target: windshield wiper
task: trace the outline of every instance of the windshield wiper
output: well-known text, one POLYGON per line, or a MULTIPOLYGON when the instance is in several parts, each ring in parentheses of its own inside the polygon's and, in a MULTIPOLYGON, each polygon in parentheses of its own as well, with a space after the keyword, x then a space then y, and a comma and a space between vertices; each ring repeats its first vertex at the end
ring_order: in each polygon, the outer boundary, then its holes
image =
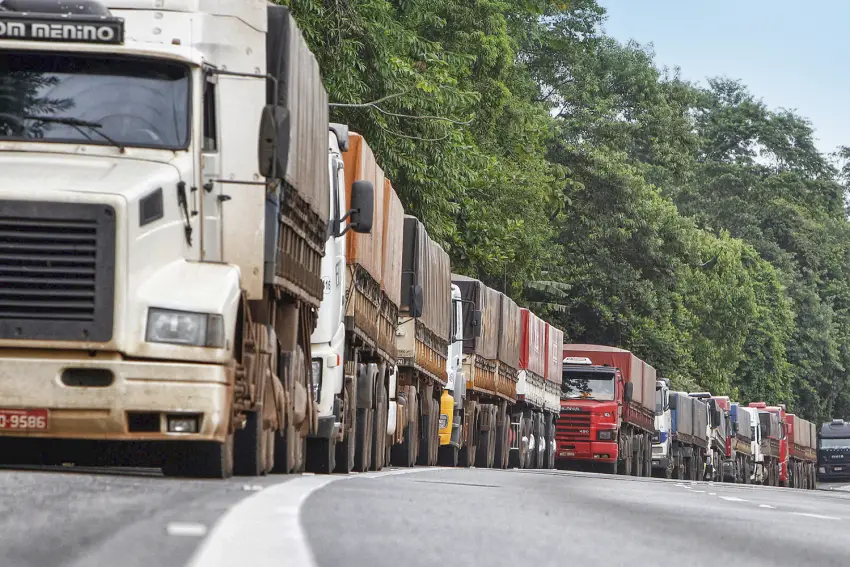
POLYGON ((102 132, 101 129, 103 125, 99 123, 87 121, 71 117, 59 117, 28 115, 24 115, 23 118, 30 120, 67 125, 73 127, 88 139, 92 139, 81 129, 85 127, 89 129, 123 152, 125 151, 124 145, 102 132))

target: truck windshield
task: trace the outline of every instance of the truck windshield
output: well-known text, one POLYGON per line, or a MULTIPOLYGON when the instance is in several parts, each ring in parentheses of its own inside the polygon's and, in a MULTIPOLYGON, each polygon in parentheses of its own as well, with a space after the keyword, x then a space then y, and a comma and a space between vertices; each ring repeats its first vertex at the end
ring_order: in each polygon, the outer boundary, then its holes
POLYGON ((821 438, 821 448, 828 449, 850 449, 850 438, 821 438))
POLYGON ((614 378, 613 374, 589 373, 583 372, 565 372, 562 388, 562 397, 569 399, 592 399, 602 401, 610 401, 614 400, 614 378))
POLYGON ((655 404, 656 408, 655 410, 657 415, 660 415, 664 413, 663 395, 661 388, 657 388, 655 392, 655 404))
POLYGON ((0 52, 0 140, 35 140, 43 142, 102 144, 184 150, 189 144, 190 72, 188 66, 160 60, 32 52, 0 52))

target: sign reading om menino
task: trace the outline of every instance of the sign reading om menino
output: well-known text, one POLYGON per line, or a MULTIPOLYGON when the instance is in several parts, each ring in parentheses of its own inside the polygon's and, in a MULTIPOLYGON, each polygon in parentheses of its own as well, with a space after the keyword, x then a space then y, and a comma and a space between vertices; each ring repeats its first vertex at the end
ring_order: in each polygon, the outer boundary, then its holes
POLYGON ((122 44, 124 40, 124 19, 86 16, 52 16, 0 12, 0 40, 40 41, 106 44, 122 44))

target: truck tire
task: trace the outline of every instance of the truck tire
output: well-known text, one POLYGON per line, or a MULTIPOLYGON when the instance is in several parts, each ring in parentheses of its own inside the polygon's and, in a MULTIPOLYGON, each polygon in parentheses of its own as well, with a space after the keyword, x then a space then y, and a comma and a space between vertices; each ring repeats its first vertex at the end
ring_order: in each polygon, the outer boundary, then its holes
POLYGON ((459 459, 459 448, 451 445, 444 445, 439 447, 439 453, 438 464, 442 467, 457 467, 459 459))
POLYGON ((355 423, 351 423, 349 428, 345 433, 343 440, 337 443, 335 459, 336 463, 335 472, 345 474, 352 472, 355 466, 355 458, 357 447, 357 420, 355 417, 355 423))
POLYGON ((418 431, 419 419, 418 404, 415 398, 408 403, 412 403, 412 407, 413 415, 404 431, 402 443, 393 445, 391 451, 391 463, 395 466, 408 468, 414 466, 418 453, 418 431))
POLYGON ((370 467, 374 442, 373 429, 374 429, 375 413, 374 409, 357 409, 356 432, 355 461, 354 470, 360 472, 367 472, 370 467))
POLYGON ((423 411, 420 412, 420 420, 421 424, 419 450, 416 460, 416 464, 422 466, 431 466, 431 453, 433 449, 433 445, 434 441, 432 437, 433 429, 432 425, 433 420, 433 400, 429 399, 422 399, 422 405, 428 404, 428 415, 423 411))
POLYGON ((376 417, 373 429, 372 454, 370 470, 379 471, 387 464, 385 460, 387 440, 388 400, 387 388, 383 383, 383 378, 380 378, 378 386, 376 400, 377 400, 376 417))
POLYGON ((229 478, 233 475, 234 461, 234 436, 230 433, 224 443, 210 442, 184 442, 176 444, 162 467, 164 476, 224 479, 229 478))
POLYGON ((234 431, 234 474, 240 476, 259 476, 265 473, 266 464, 264 457, 267 440, 264 434, 261 414, 257 411, 247 412, 245 428, 234 431))
POLYGON ((506 469, 508 466, 508 459, 510 448, 510 421, 506 415, 501 426, 497 426, 497 431, 495 443, 495 453, 492 467, 498 469, 506 469))
POLYGON ((332 438, 311 438, 307 440, 306 457, 306 467, 307 471, 318 474, 328 474, 332 473, 335 467, 336 447, 336 440, 332 438))

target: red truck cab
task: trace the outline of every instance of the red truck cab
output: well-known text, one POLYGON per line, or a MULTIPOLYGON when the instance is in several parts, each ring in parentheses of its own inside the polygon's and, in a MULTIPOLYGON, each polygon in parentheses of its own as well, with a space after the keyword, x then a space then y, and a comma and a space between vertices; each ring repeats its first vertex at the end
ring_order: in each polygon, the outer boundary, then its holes
POLYGON ((625 383, 620 369, 605 365, 593 365, 590 359, 585 357, 565 357, 564 362, 560 418, 556 426, 558 454, 559 459, 581 460, 615 464, 618 458, 618 447, 617 428, 622 411, 625 383))

